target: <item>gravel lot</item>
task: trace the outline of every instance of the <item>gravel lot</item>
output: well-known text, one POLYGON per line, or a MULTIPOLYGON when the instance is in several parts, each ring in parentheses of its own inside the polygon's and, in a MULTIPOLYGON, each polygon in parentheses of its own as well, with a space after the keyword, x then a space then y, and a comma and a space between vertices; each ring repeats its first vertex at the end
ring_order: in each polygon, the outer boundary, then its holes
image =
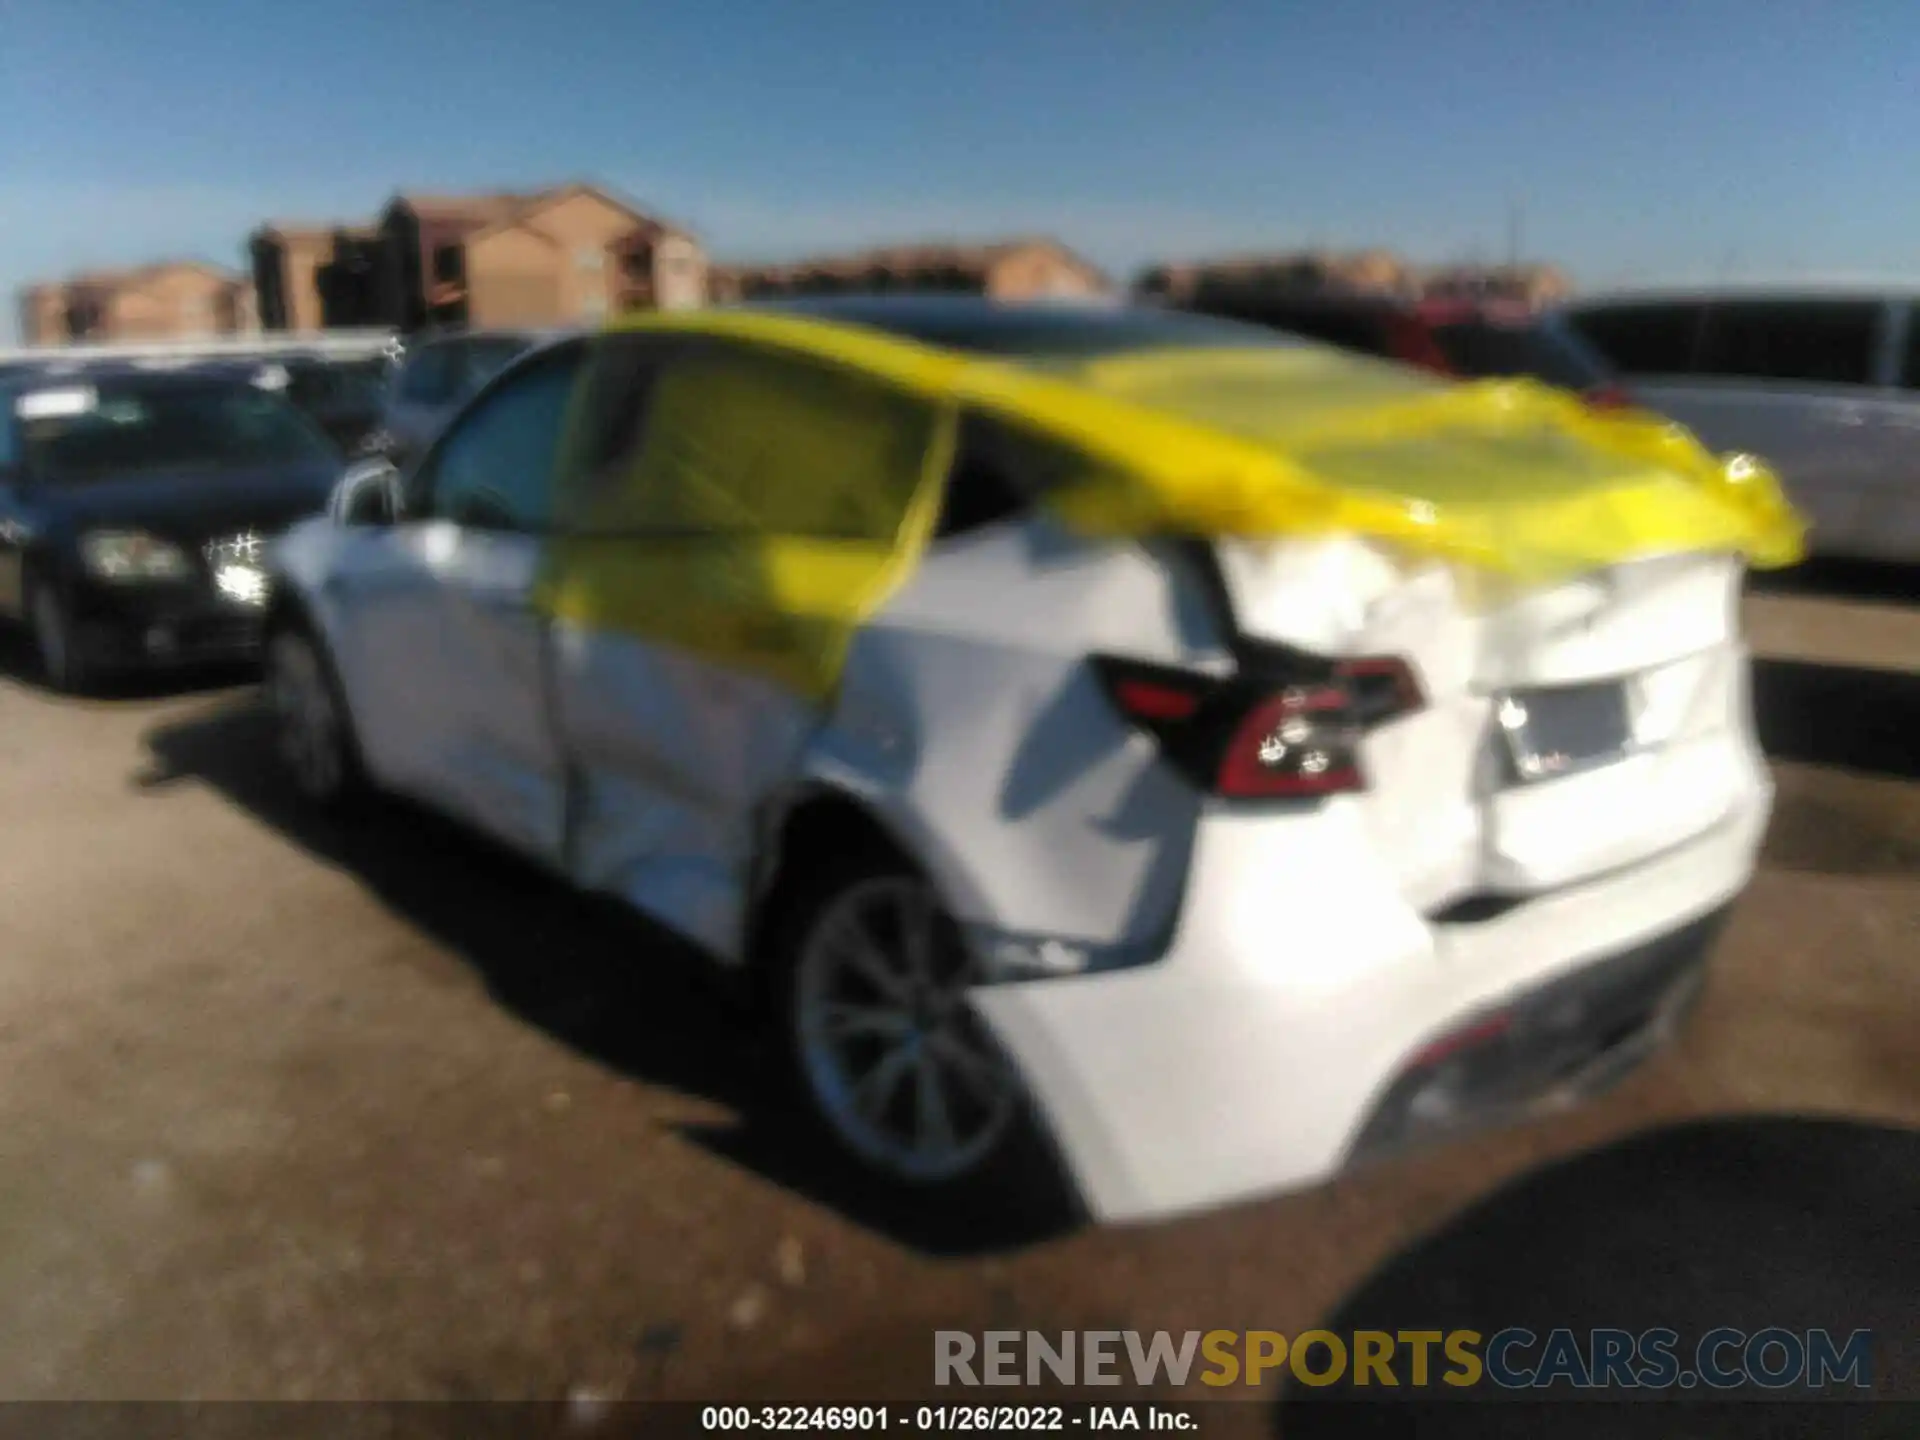
POLYGON ((984 1247, 907 1215, 877 1214, 841 1176, 792 1143, 725 1008, 686 979, 664 940, 585 908, 527 870, 427 817, 400 810, 375 828, 327 829, 303 817, 274 777, 249 688, 237 685, 58 701, 21 679, 16 659, 0 682, 0 1398, 627 1397, 914 1396, 925 1389, 933 1327, 1308 1329, 1469 1204, 1532 1167, 1665 1124, 1705 1116, 1828 1113, 1920 1125, 1920 608, 1885 593, 1836 597, 1797 584, 1749 602, 1763 663, 1757 694, 1781 789, 1764 869, 1727 932, 1707 998, 1682 1043, 1596 1107, 1350 1177, 1325 1189, 1158 1227, 984 1247))

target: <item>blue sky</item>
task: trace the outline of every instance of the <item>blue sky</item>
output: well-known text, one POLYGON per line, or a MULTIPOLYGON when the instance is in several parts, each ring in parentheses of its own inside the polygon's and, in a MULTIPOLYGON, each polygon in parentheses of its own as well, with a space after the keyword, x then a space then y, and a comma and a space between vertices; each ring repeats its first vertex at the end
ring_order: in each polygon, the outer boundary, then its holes
POLYGON ((1907 0, 1529 2, 1162 0, 723 0, 711 5, 620 0, 386 0, 264 4, 257 0, 3 0, 0 35, 0 288, 78 268, 184 253, 238 265, 244 235, 259 219, 369 216, 396 189, 509 188, 571 178, 597 179, 698 230, 721 257, 778 257, 846 243, 1051 231, 1122 273, 1155 256, 1313 244, 1388 246, 1427 262, 1504 254, 1509 204, 1522 205, 1526 253, 1562 263, 1586 284, 1701 273, 1909 268, 1920 233, 1920 192, 1910 177, 1920 123, 1920 12, 1907 0))

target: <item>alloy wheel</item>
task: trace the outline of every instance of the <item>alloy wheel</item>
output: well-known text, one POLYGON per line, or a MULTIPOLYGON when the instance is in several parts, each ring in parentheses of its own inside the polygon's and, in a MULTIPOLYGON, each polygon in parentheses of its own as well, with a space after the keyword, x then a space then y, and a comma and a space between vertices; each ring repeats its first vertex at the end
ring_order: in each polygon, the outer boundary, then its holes
POLYGON ((977 966, 925 881, 904 874, 857 880, 821 907, 798 955, 793 999, 799 1058, 819 1109, 841 1139, 867 1162, 904 1181, 932 1184, 957 1178, 978 1167, 1006 1136, 1016 1116, 1014 1077, 966 1004, 965 991, 979 979, 977 966))

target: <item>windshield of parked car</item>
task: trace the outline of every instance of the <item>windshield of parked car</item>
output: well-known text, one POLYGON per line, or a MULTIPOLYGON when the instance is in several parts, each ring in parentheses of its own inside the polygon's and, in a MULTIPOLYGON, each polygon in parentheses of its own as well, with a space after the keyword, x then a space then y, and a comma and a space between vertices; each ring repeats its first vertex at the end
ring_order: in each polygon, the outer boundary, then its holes
POLYGON ((282 398, 249 384, 209 382, 159 384, 122 380, 31 390, 20 393, 13 404, 22 457, 29 472, 45 483, 64 484, 191 468, 222 469, 337 463, 338 451, 282 398))
POLYGON ((285 393, 290 401, 303 409, 348 407, 373 408, 379 404, 388 378, 389 366, 380 360, 309 362, 290 366, 290 380, 285 393))
POLYGON ((1531 377, 1561 388, 1584 391, 1607 383, 1610 378, 1605 362, 1563 325, 1549 319, 1520 324, 1503 324, 1478 319, 1434 326, 1432 333, 1449 366, 1459 375, 1470 378, 1531 377))
POLYGON ((530 348, 531 342, 519 337, 499 337, 467 341, 466 384, 469 391, 476 390, 505 368, 516 358, 530 348))

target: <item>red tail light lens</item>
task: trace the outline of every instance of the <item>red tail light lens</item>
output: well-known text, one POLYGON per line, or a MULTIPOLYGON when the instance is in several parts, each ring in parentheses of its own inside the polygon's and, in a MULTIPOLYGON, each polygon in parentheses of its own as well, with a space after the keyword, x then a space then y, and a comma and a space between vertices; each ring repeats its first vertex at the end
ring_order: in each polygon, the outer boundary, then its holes
POLYGON ((1585 395, 1586 402, 1594 409, 1604 411, 1612 411, 1631 408, 1632 400, 1626 390, 1617 384, 1607 384, 1588 390, 1585 395))
POLYGON ((1290 683, 1240 675, 1227 679, 1103 656, 1094 661, 1117 708, 1131 721, 1156 737, 1167 757, 1198 786, 1225 799, 1310 798, 1366 788, 1357 752, 1367 729, 1425 704, 1418 681, 1407 663, 1395 657, 1372 657, 1331 664, 1319 678, 1290 683))

